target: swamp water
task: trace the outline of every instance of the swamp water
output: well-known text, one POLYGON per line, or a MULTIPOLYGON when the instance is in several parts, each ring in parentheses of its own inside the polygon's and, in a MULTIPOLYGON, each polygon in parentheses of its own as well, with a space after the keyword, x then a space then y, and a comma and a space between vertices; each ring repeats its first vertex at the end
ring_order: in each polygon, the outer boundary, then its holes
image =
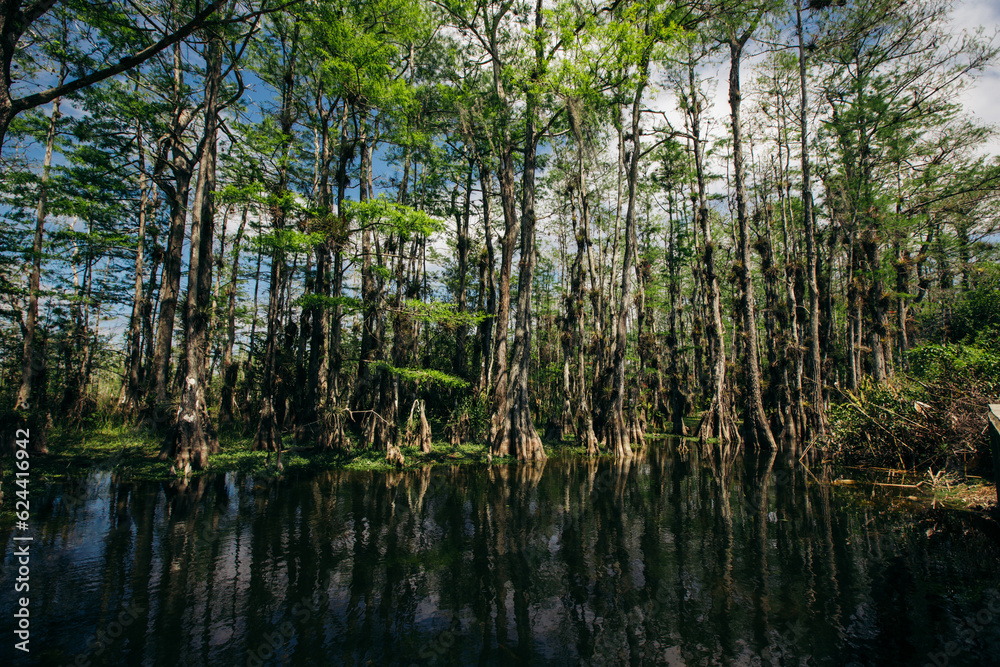
MULTIPOLYGON (((724 476, 671 446, 649 448, 631 462, 551 460, 541 466, 456 466, 395 473, 332 471, 297 478, 224 474, 196 478, 188 483, 118 483, 109 472, 95 472, 68 483, 32 488, 31 654, 15 651, 10 631, 0 645, 0 664, 87 665, 543 665, 1000 665, 1000 541, 947 515, 918 517, 888 510, 867 491, 820 484, 810 472, 741 460, 724 476)), ((0 577, 0 609, 10 629, 17 567, 10 528, 0 532, 6 555, 0 577)))

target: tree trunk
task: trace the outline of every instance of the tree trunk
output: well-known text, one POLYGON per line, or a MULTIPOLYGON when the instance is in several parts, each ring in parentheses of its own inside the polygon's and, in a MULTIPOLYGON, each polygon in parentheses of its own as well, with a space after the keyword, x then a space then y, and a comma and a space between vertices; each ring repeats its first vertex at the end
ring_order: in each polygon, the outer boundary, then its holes
MULTIPOLYGON (((277 358, 279 341, 282 337, 282 316, 281 301, 285 276, 285 252, 279 247, 275 247, 271 259, 269 297, 267 313, 267 336, 262 367, 262 386, 260 420, 252 446, 254 450, 277 451, 276 466, 281 469, 282 434, 284 406, 280 403, 285 399, 279 386, 277 358)), ((287 168, 292 139, 292 130, 295 119, 293 96, 300 29, 299 24, 295 22, 291 43, 287 49, 281 88, 281 101, 280 122, 282 141, 280 165, 272 209, 273 228, 277 231, 284 229, 287 215, 283 201, 287 193, 289 176, 287 168)))
MULTIPOLYGON (((372 240, 373 231, 367 225, 362 231, 361 252, 361 288, 363 317, 356 388, 352 401, 352 410, 356 412, 374 409, 376 388, 372 367, 381 344, 376 337, 380 317, 378 299, 380 291, 374 271, 372 240)), ((369 166, 369 149, 366 132, 366 113, 362 110, 359 125, 362 134, 359 138, 360 152, 359 201, 364 202, 368 200, 367 170, 369 166)), ((362 442, 363 447, 371 446, 372 442, 362 442)), ((366 424, 372 421, 371 415, 365 418, 366 424)), ((366 425, 365 432, 370 429, 366 425)))
POLYGON ((460 319, 467 313, 467 281, 469 257, 469 221, 471 209, 471 200, 473 177, 475 166, 474 161, 469 159, 464 194, 464 202, 461 211, 456 209, 454 213, 456 221, 456 246, 458 266, 458 282, 456 300, 456 308, 460 318, 456 333, 456 345, 454 361, 454 373, 465 380, 467 375, 467 328, 460 319))
POLYGON ((621 296, 616 316, 614 345, 612 353, 612 385, 610 397, 610 417, 605 429, 607 446, 617 460, 632 457, 632 452, 629 424, 626 420, 624 408, 625 394, 625 361, 627 342, 627 327, 628 313, 632 305, 632 285, 636 259, 636 213, 639 172, 638 168, 642 146, 640 138, 640 124, 642 96, 647 83, 649 64, 649 50, 642 54, 639 75, 640 79, 633 97, 631 125, 632 148, 628 158, 627 184, 628 194, 625 221, 625 237, 621 284, 621 296))
MULTIPOLYGON (((44 228, 47 215, 47 187, 52 161, 57 123, 61 115, 60 110, 61 97, 53 102, 46 139, 46 147, 42 172, 39 182, 39 194, 32 248, 32 259, 28 295, 28 306, 22 331, 24 337, 22 353, 20 382, 14 405, 15 409, 22 412, 13 426, 15 430, 24 428, 30 433, 29 448, 33 453, 48 454, 46 428, 48 419, 42 415, 45 401, 45 369, 44 336, 39 336, 37 324, 44 228)), ((12 117, 9 94, 5 86, 0 94, 0 144, 1 148, 6 127, 12 117)), ((62 66, 60 72, 60 83, 66 75, 66 67, 62 66)), ((9 60, 3 61, 9 65, 9 60)))
POLYGON ((480 284, 479 309, 490 316, 483 318, 478 327, 477 352, 476 362, 479 373, 476 395, 480 396, 489 389, 492 367, 491 344, 493 332, 493 316, 496 310, 495 257, 492 234, 490 211, 490 173, 481 161, 478 166, 480 176, 481 198, 485 247, 479 258, 479 280, 480 284))
MULTIPOLYGON (((794 454, 804 433, 805 417, 803 413, 804 397, 802 388, 803 368, 803 357, 801 349, 801 342, 804 329, 801 325, 799 310, 799 298, 797 292, 798 275, 801 271, 801 264, 793 258, 794 254, 789 245, 787 229, 790 218, 790 184, 785 187, 778 187, 784 254, 783 262, 784 266, 783 279, 785 293, 784 316, 781 322, 783 328, 787 333, 783 336, 784 342, 782 353, 782 399, 786 412, 785 419, 786 433, 782 435, 791 440, 794 454), (790 367, 794 361, 794 367, 790 367)), ((778 180, 787 180, 788 170, 786 166, 778 180)))
POLYGON ((710 317, 705 326, 709 363, 711 370, 711 399, 709 407, 703 415, 698 431, 699 440, 704 445, 709 438, 718 438, 719 452, 728 453, 739 440, 732 414, 732 407, 726 381, 726 355, 723 323, 721 311, 721 292, 715 265, 715 244, 712 239, 709 216, 704 159, 704 145, 701 139, 701 123, 702 101, 696 84, 694 62, 689 62, 688 67, 688 78, 690 93, 687 112, 691 123, 692 141, 695 162, 697 191, 697 210, 695 223, 701 234, 703 249, 703 279, 706 287, 705 292, 710 317))
POLYGON ((766 340, 766 354, 768 365, 768 379, 766 392, 762 392, 763 403, 775 418, 774 431, 779 433, 787 423, 783 418, 780 390, 787 366, 783 349, 780 362, 777 349, 784 347, 785 327, 779 326, 776 320, 779 312, 778 297, 778 270, 775 264, 774 253, 770 237, 771 216, 770 209, 770 202, 765 202, 765 228, 764 235, 758 237, 754 245, 761 259, 761 273, 764 285, 766 304, 764 314, 764 320, 766 340))
MULTIPOLYGON (((39 195, 36 216, 36 223, 32 247, 32 262, 29 283, 28 308, 25 317, 21 370, 21 379, 15 403, 15 409, 28 412, 31 408, 33 389, 33 378, 43 361, 35 349, 35 342, 38 311, 38 295, 40 288, 40 278, 44 228, 47 215, 47 187, 51 168, 57 124, 61 116, 60 109, 61 99, 57 99, 53 103, 47 133, 45 154, 42 171, 39 182, 39 195)), ((61 69, 60 83, 65 76, 66 69, 64 65, 61 69)))
POLYGON ((909 348, 909 340, 907 330, 907 325, 909 298, 905 295, 909 294, 910 286, 910 267, 912 260, 910 253, 900 241, 896 245, 896 259, 895 263, 896 275, 897 308, 898 346, 903 368, 908 371, 909 367, 907 357, 907 352, 909 348))
POLYGON ((744 437, 747 445, 754 448, 777 449, 763 406, 758 350, 756 312, 750 265, 749 221, 747 216, 745 174, 740 115, 741 94, 739 72, 743 48, 750 33, 746 33, 740 38, 730 40, 730 57, 729 96, 733 139, 734 179, 737 206, 739 279, 742 292, 740 306, 746 339, 744 349, 745 382, 744 437))
MULTIPOLYGON (((531 355, 531 290, 536 260, 535 235, 536 214, 535 209, 535 179, 537 143, 539 138, 535 130, 535 116, 538 104, 537 80, 542 76, 543 43, 541 37, 542 20, 542 0, 537 0, 535 11, 536 57, 531 86, 527 96, 525 138, 522 181, 520 262, 519 267, 518 298, 512 359, 515 372, 510 384, 512 393, 503 425, 497 432, 493 445, 493 453, 515 455, 521 461, 537 461, 546 459, 544 448, 533 423, 528 388, 528 378, 531 355)), ((498 375, 497 382, 503 381, 498 375)))
MULTIPOLYGON (((327 352, 330 313, 327 303, 321 303, 309 309, 310 333, 308 364, 303 412, 295 437, 301 442, 315 440, 321 448, 327 448, 331 441, 330 422, 326 415, 329 395, 329 356, 327 352)), ((332 143, 330 139, 330 117, 333 111, 327 112, 322 106, 323 94, 321 87, 316 99, 316 113, 320 123, 319 136, 316 159, 316 204, 322 216, 309 226, 324 235, 324 240, 314 248, 314 272, 312 280, 312 293, 324 300, 330 297, 330 262, 332 250, 331 235, 335 233, 337 225, 328 222, 335 220, 331 212, 330 167, 332 156, 332 143)))
MULTIPOLYGON (((88 383, 91 369, 91 333, 89 327, 89 311, 91 302, 93 271, 95 254, 90 246, 93 233, 93 221, 88 219, 83 280, 79 281, 75 263, 73 269, 73 278, 77 293, 77 301, 71 309, 73 319, 72 334, 66 345, 66 380, 60 409, 70 423, 78 423, 83 416, 85 409, 85 388, 88 383)), ((77 250, 75 246, 73 255, 77 255, 77 250)))
POLYGON ((172 472, 185 475, 207 466, 209 454, 219 450, 215 430, 208 413, 206 363, 212 291, 215 175, 216 167, 219 96, 222 79, 222 45, 220 39, 213 39, 207 46, 205 88, 205 121, 198 180, 195 193, 190 240, 189 273, 185 323, 185 376, 175 423, 165 439, 160 454, 161 459, 174 458, 172 472))
POLYGON ((507 334, 510 312, 510 284, 512 259, 520 228, 520 220, 516 211, 514 187, 514 169, 512 147, 507 147, 502 158, 500 173, 500 193, 505 222, 505 232, 501 244, 501 263, 498 290, 499 300, 497 304, 494 329, 491 416, 489 440, 494 455, 511 455, 506 434, 509 429, 509 409, 508 400, 510 379, 508 373, 507 344, 507 334))
MULTIPOLYGON (((329 362, 327 368, 327 395, 325 399, 327 409, 321 413, 322 427, 318 444, 321 449, 343 449, 348 445, 344 429, 344 413, 340 407, 341 393, 340 388, 342 364, 341 344, 343 307, 336 303, 330 316, 329 362)), ((345 205, 348 182, 347 167, 353 149, 348 137, 349 104, 346 100, 342 106, 338 164, 335 179, 337 183, 336 206, 336 225, 330 240, 334 257, 331 275, 331 296, 335 299, 342 297, 344 263, 343 249, 349 239, 345 205)))
POLYGON ((670 403, 671 433, 675 436, 684 436, 688 435, 684 420, 686 406, 688 401, 682 388, 685 380, 680 371, 679 352, 680 339, 677 324, 680 295, 680 279, 678 273, 678 259, 677 254, 678 238, 672 200, 670 202, 668 235, 670 239, 670 247, 667 253, 670 309, 667 343, 669 354, 670 403))
POLYGON ((571 303, 574 307, 567 316, 576 324, 575 343, 577 354, 577 380, 578 390, 575 420, 578 446, 586 447, 588 456, 597 456, 599 444, 594 430, 593 415, 589 407, 589 391, 587 385, 587 369, 585 357, 584 272, 583 264, 589 242, 587 229, 588 221, 588 212, 586 204, 586 188, 585 173, 582 168, 582 147, 578 153, 581 167, 580 172, 580 189, 581 216, 579 228, 574 224, 574 229, 577 245, 577 253, 573 271, 571 303))
MULTIPOLYGON (((571 269, 570 292, 566 302, 567 313, 566 320, 571 329, 571 345, 576 351, 576 408, 573 421, 577 445, 585 448, 589 457, 598 454, 598 442, 594 429, 592 412, 589 408, 585 346, 584 262, 589 253, 589 212, 587 188, 587 174, 584 156, 584 143, 582 110, 582 101, 570 100, 567 105, 567 115, 577 146, 577 182, 575 187, 571 187, 569 193, 573 231, 577 249, 576 255, 571 269), (580 220, 576 216, 575 195, 579 197, 580 220)), ((570 346, 566 346, 568 358, 570 346)))
POLYGON ((868 296, 867 303, 871 324, 869 331, 869 342, 872 352, 872 368, 875 381, 882 384, 889 376, 889 367, 887 363, 885 347, 888 337, 887 297, 884 293, 881 275, 880 247, 879 234, 874 221, 870 221, 870 227, 866 229, 862 237, 862 246, 866 272, 869 276, 868 296))
POLYGON ((138 152, 139 187, 140 191, 133 305, 131 313, 123 397, 120 408, 126 415, 131 415, 139 409, 141 403, 142 315, 144 296, 143 272, 144 268, 145 239, 147 220, 149 191, 146 180, 145 167, 145 153, 142 141, 141 125, 136 122, 136 144, 138 152))
MULTIPOLYGON (((140 314, 142 327, 143 349, 143 362, 140 366, 140 385, 145 389, 150 370, 153 364, 154 354, 153 305, 157 292, 157 278, 160 273, 160 264, 164 251, 157 241, 157 231, 155 227, 151 231, 152 235, 150 241, 152 248, 152 263, 149 273, 149 280, 145 288, 140 314)), ((149 210, 157 210, 157 204, 156 191, 153 191, 153 204, 149 210)))
POLYGON ((801 13, 801 0, 796 1, 796 30, 798 42, 800 96, 799 121, 800 127, 803 219, 806 239, 806 277, 809 293, 809 352, 807 368, 809 375, 807 398, 807 422, 810 438, 820 437, 825 434, 827 427, 823 398, 823 379, 819 327, 820 320, 817 257, 811 186, 811 165, 808 149, 806 58, 801 13))
POLYGON ((226 291, 227 303, 227 319, 226 338, 223 351, 223 384, 221 390, 220 417, 220 424, 232 424, 234 420, 234 395, 238 372, 238 363, 233 360, 233 350, 235 342, 236 326, 235 316, 236 310, 236 295, 239 272, 239 264, 242 238, 244 234, 248 215, 249 206, 245 205, 242 212, 240 224, 233 245, 232 265, 229 284, 226 291))
POLYGON ((190 121, 190 112, 184 106, 182 63, 179 47, 174 50, 174 104, 173 119, 168 143, 172 154, 169 165, 173 177, 169 180, 159 177, 159 184, 168 198, 170 209, 170 225, 161 283, 156 338, 154 349, 152 384, 147 394, 146 416, 157 426, 165 424, 169 418, 167 414, 168 388, 172 350, 172 339, 181 277, 182 259, 190 183, 194 164, 201 159, 200 153, 189 157, 183 144, 183 135, 190 121))

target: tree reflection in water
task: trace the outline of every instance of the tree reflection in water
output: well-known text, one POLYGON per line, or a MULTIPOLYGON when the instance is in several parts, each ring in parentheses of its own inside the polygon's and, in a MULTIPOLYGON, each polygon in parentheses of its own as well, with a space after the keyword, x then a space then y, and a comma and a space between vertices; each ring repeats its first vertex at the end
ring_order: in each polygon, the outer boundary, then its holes
MULTIPOLYGON (((48 488, 38 518, 32 565, 33 655, 41 664, 70 664, 82 653, 95 664, 377 664, 381 665, 572 664, 924 665, 955 641, 948 664, 989 664, 1000 651, 1000 578, 997 541, 945 515, 927 523, 884 510, 857 492, 819 483, 820 472, 794 468, 774 456, 708 464, 695 451, 647 448, 628 461, 552 460, 532 465, 439 468, 390 473, 328 472, 306 478, 227 475, 197 477, 185 483, 120 483, 105 473, 48 488), (140 612, 128 627, 114 626, 114 619, 129 605, 140 612), (967 622, 992 604, 999 610, 975 631, 967 622)), ((14 605, 9 555, 0 596, 6 610, 14 605)))

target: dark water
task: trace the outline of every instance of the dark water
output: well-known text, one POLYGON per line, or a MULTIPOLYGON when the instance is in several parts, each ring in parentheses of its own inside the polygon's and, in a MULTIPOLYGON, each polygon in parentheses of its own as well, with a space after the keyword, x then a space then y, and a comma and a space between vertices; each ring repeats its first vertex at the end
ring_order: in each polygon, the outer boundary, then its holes
POLYGON ((724 478, 691 455, 654 449, 631 463, 551 461, 541 467, 470 467, 389 474, 336 471, 298 479, 229 475, 199 478, 184 488, 175 484, 117 483, 107 472, 33 492, 30 662, 12 648, 15 563, 10 529, 0 534, 6 548, 0 587, 0 611, 5 619, 0 664, 257 665, 665 664, 670 665, 1000 665, 1000 551, 996 537, 947 516, 914 520, 868 501, 866 493, 818 484, 804 470, 768 469, 759 461, 738 462, 724 478))

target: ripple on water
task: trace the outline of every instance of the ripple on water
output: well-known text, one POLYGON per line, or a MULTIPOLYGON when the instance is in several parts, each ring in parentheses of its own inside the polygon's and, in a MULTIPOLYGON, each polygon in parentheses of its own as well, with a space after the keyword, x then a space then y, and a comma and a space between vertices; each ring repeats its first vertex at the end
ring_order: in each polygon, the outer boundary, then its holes
MULTIPOLYGON (((599 664, 602 659, 647 664, 762 664, 778 654, 782 664, 842 665, 877 652, 877 646, 911 647, 898 664, 917 664, 963 632, 962 619, 983 609, 985 591, 1000 588, 1000 569, 974 556, 986 552, 979 542, 967 549, 958 525, 945 536, 908 528, 908 517, 888 514, 866 519, 827 486, 805 484, 806 474, 792 473, 771 484, 762 504, 740 464, 725 478, 728 488, 693 455, 652 449, 642 463, 564 462, 531 469, 496 465, 491 476, 470 468, 389 475, 328 472, 296 479, 202 479, 183 488, 151 483, 117 488, 107 474, 94 473, 71 489, 85 500, 53 506, 53 518, 39 527, 37 559, 32 561, 32 594, 41 608, 33 639, 71 657, 131 599, 148 600, 149 614, 124 642, 110 645, 105 656, 115 664, 236 664, 272 636, 282 646, 276 653, 304 663, 417 662, 421 651, 442 664, 523 660, 549 664, 599 664)), ((957 661, 984 665, 1000 647, 1000 626, 984 628, 957 661)), ((9 555, 0 576, 0 602, 6 610, 11 601, 9 555)))

